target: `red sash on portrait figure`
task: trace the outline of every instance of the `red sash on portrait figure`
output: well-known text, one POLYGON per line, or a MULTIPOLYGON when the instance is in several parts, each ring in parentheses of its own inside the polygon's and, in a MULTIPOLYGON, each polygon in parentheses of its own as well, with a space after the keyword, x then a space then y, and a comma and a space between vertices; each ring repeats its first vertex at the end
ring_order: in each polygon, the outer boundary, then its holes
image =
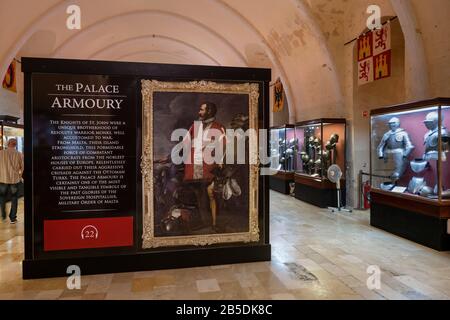
MULTIPOLYGON (((205 163, 203 155, 202 160, 202 164, 196 164, 194 160, 195 153, 194 144, 194 125, 192 125, 189 130, 190 140, 191 141, 187 140, 187 143, 189 143, 191 148, 190 157, 190 162, 185 164, 185 170, 184 181, 197 181, 201 180, 207 182, 211 182, 214 177, 213 171, 218 165, 217 163, 209 164, 205 163)), ((210 129, 220 130, 224 136, 225 134, 225 129, 219 122, 213 121, 204 126, 204 134, 206 131, 206 137, 211 140, 211 135, 207 131, 210 129)), ((203 141, 202 146, 202 156, 208 144, 213 145, 213 141, 209 142, 203 141)), ((225 146, 225 138, 223 138, 222 148, 226 147, 225 146)))

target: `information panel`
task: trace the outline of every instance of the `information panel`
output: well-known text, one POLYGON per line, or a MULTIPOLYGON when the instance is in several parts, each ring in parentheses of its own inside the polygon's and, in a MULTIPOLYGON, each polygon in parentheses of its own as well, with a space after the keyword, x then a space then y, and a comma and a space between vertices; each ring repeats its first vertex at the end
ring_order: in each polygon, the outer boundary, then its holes
MULTIPOLYGON (((24 279, 67 275, 72 266, 78 266, 82 275, 190 267, 270 260, 268 176, 258 175, 258 164, 241 164, 229 162, 224 164, 190 163, 181 163, 171 157, 174 146, 190 142, 189 129, 202 121, 205 128, 219 128, 239 131, 266 129, 269 123, 268 114, 270 69, 263 69, 205 66, 21 57, 21 65, 24 76, 24 122, 25 126, 24 163, 25 198, 24 223, 24 258, 22 265, 24 279), (174 138, 176 132, 183 134, 174 138)), ((200 142, 201 150, 212 150, 207 135, 200 142)), ((250 150, 251 144, 245 142, 245 151, 250 150)))
POLYGON ((136 214, 136 200, 132 195, 136 195, 136 90, 134 79, 115 76, 34 74, 32 78, 33 92, 33 170, 35 174, 33 193, 34 199, 34 216, 38 218, 43 228, 43 251, 88 248, 133 246, 133 220, 136 214), (112 217, 129 217, 125 222, 112 217), (114 235, 110 230, 117 230, 122 236, 114 235), (76 223, 70 223, 70 219, 76 219, 76 223))

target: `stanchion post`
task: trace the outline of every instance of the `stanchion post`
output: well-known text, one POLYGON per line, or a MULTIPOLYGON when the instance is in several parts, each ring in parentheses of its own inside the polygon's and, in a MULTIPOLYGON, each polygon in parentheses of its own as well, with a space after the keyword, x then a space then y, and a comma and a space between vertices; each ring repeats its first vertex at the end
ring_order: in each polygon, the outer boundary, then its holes
POLYGON ((358 176, 358 209, 361 210, 363 209, 363 189, 362 191, 363 186, 362 175, 363 177, 363 172, 364 171, 360 170, 358 176))

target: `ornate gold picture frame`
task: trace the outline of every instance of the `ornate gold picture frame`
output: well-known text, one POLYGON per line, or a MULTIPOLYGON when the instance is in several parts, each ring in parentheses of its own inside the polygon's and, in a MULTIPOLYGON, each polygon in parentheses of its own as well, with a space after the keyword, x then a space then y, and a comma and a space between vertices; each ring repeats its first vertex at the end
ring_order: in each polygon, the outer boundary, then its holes
MULTIPOLYGON (((230 83, 219 83, 207 81, 179 82, 164 82, 153 80, 142 80, 143 111, 142 115, 143 147, 141 163, 143 189, 143 241, 142 245, 144 249, 175 246, 203 246, 222 243, 257 242, 260 238, 260 232, 258 222, 258 199, 259 195, 258 186, 259 164, 247 164, 248 171, 245 175, 248 179, 248 186, 243 186, 242 190, 246 190, 245 201, 249 213, 241 213, 246 220, 245 229, 237 232, 213 232, 201 234, 162 235, 156 232, 155 213, 155 144, 161 142, 155 140, 156 132, 160 138, 162 128, 165 124, 155 122, 155 112, 161 112, 165 107, 164 103, 156 100, 165 94, 173 96, 187 94, 191 95, 213 96, 217 101, 223 95, 224 99, 237 98, 244 98, 239 101, 248 101, 246 105, 241 105, 248 117, 248 128, 258 131, 258 111, 259 85, 255 83, 234 84, 230 83)), ((249 145, 247 150, 258 150, 258 146, 249 145)), ((218 108, 226 108, 219 103, 218 108)), ((254 141, 248 143, 258 143, 254 141)))

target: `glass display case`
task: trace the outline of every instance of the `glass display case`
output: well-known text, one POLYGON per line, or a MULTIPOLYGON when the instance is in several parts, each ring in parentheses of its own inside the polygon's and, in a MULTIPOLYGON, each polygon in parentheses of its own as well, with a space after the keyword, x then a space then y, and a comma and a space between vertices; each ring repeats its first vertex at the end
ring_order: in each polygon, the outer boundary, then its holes
POLYGON ((270 128, 270 140, 271 168, 278 171, 282 171, 291 172, 295 171, 295 156, 297 152, 297 142, 295 136, 294 125, 285 125, 283 126, 270 128))
POLYGON ((269 180, 271 189, 286 194, 291 194, 291 182, 293 185, 295 166, 295 159, 297 152, 297 148, 298 144, 295 135, 294 125, 284 125, 282 126, 274 127, 270 128, 269 135, 270 135, 269 139, 270 157, 271 157, 270 166, 274 171, 269 180))
POLYGON ((338 165, 341 169, 343 173, 343 177, 345 177, 345 143, 346 123, 345 119, 319 119, 298 123, 295 127, 295 135, 298 142, 296 158, 296 173, 310 176, 315 178, 326 179, 327 171, 332 164, 338 165))
POLYGON ((327 179, 327 171, 330 166, 334 164, 339 166, 342 172, 341 184, 341 205, 345 205, 345 180, 346 162, 345 158, 346 154, 346 120, 339 118, 324 118, 308 121, 300 122, 295 125, 295 134, 297 143, 295 165, 295 197, 298 199, 320 207, 328 207, 337 206, 337 194, 336 185, 327 179))
POLYGON ((437 98, 430 100, 417 102, 394 106, 371 111, 371 121, 370 125, 371 143, 371 224, 401 236, 439 250, 450 250, 450 236, 447 231, 447 221, 450 217, 450 133, 448 129, 450 125, 450 98, 437 98))
POLYGON ((450 133, 447 128, 450 124, 450 106, 436 104, 420 106, 410 109, 372 114, 371 119, 371 161, 372 175, 385 177, 383 182, 372 180, 372 189, 379 189, 390 192, 416 196, 434 200, 450 199, 450 168, 449 164, 450 138, 450 133))
POLYGON ((16 124, 19 118, 16 117, 0 115, 0 149, 5 149, 7 146, 7 141, 11 138, 17 138, 17 150, 23 154, 24 148, 24 126, 20 124, 16 124))

